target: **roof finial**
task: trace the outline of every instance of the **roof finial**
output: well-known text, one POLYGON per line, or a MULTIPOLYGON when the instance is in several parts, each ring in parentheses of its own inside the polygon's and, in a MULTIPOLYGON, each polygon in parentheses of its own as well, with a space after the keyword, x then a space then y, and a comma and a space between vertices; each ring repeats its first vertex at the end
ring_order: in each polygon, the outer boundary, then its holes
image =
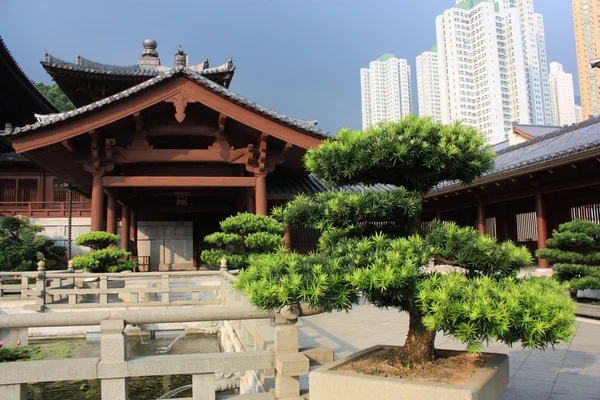
POLYGON ((145 39, 143 42, 144 49, 141 54, 138 60, 138 64, 143 68, 153 68, 158 65, 160 65, 160 60, 158 52, 156 50, 158 46, 157 41, 150 39, 145 39))
POLYGON ((188 58, 187 54, 185 54, 184 50, 180 44, 178 51, 175 56, 175 67, 180 67, 184 68, 188 66, 188 58))

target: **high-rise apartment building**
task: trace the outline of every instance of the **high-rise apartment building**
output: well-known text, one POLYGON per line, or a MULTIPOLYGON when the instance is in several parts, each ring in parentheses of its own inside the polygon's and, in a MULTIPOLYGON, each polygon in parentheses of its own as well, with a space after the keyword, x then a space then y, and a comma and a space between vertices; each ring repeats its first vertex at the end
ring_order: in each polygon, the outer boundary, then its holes
POLYGON ((411 70, 407 60, 396 58, 394 54, 385 54, 374 61, 370 62, 369 67, 361 69, 361 85, 363 130, 380 122, 397 121, 411 114, 411 70))
POLYGON ((456 7, 446 11, 436 19, 442 117, 442 122, 449 123, 459 120, 474 127, 484 134, 491 144, 505 140, 512 128, 512 123, 552 125, 552 113, 542 15, 533 13, 533 0, 456 0, 456 7))
POLYGON ((600 69, 591 69, 590 60, 594 58, 600 57, 600 0, 572 0, 576 46, 579 81, 583 119, 600 115, 600 110, 598 97, 600 93, 600 69))
POLYGON ((576 123, 582 122, 584 120, 583 115, 583 111, 582 106, 576 104, 575 106, 576 110, 576 123))
POLYGON ((492 1, 480 0, 457 0, 457 6, 446 11, 436 19, 438 49, 440 73, 440 85, 442 116, 442 122, 447 123, 461 121, 478 129, 486 138, 492 144, 505 140, 512 129, 512 122, 530 123, 527 85, 518 11, 512 8, 501 10, 501 4, 492 1))
POLYGON ((570 125, 577 122, 578 118, 574 97, 573 79, 572 74, 564 72, 562 64, 553 61, 550 65, 550 76, 551 94, 553 110, 553 125, 558 126, 570 125))
POLYGON ((516 9, 519 15, 521 36, 526 73, 526 80, 529 92, 528 101, 531 124, 538 125, 552 125, 553 121, 552 100, 550 86, 548 79, 549 75, 543 15, 534 12, 534 0, 497 0, 500 4, 502 9, 516 9))
POLYGON ((438 60, 437 45, 430 50, 423 53, 416 58, 419 114, 421 117, 426 116, 430 117, 437 122, 442 122, 442 117, 440 95, 439 72, 439 64, 438 60))

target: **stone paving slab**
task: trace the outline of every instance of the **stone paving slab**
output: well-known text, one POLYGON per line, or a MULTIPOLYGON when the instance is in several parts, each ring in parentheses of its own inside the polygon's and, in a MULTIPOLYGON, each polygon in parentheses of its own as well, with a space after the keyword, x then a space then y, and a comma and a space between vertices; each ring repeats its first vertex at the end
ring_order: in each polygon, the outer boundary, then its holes
MULTIPOLYGON (((496 352, 508 354, 510 361, 510 382, 500 400, 580 400, 600 399, 600 321, 577 318, 577 332, 570 343, 561 344, 545 351, 523 349, 517 344, 511 348, 499 342, 491 343, 483 349, 487 352, 496 352)), ((408 328, 408 315, 394 310, 379 309, 364 303, 352 309, 349 313, 337 312, 301 318, 297 325, 300 332, 300 347, 323 345, 332 347, 336 360, 377 344, 403 345, 408 328)), ((436 347, 444 349, 464 350, 466 346, 452 338, 438 335, 436 339, 436 347)), ((302 390, 308 389, 308 376, 303 376, 300 380, 302 390)))

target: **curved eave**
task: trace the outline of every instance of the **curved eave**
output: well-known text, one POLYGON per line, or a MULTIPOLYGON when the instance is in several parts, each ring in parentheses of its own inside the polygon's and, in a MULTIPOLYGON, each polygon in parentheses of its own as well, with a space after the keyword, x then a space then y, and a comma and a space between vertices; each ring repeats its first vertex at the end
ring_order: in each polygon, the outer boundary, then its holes
POLYGON ((35 103, 35 108, 31 112, 46 113, 53 113, 58 111, 55 105, 36 87, 34 82, 28 77, 18 64, 10 52, 1 36, 0 37, 0 62, 10 75, 10 77, 3 76, 2 79, 11 80, 17 82, 21 89, 25 91, 30 95, 27 97, 35 103))

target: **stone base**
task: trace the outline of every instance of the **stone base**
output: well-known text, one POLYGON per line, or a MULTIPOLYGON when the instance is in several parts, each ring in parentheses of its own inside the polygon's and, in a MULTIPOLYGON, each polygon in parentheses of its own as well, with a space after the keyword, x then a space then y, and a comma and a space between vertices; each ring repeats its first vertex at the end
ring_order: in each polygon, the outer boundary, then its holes
MULTIPOLYGON (((423 382, 400 379, 348 373, 335 371, 336 367, 355 359, 384 348, 397 348, 397 346, 383 346, 379 345, 364 350, 313 371, 309 374, 310 400, 362 400, 366 399, 389 400, 497 400, 507 387, 509 379, 509 363, 508 356, 503 354, 490 354, 492 357, 486 365, 475 373, 471 379, 461 385, 452 385, 433 382, 423 382)), ((437 349, 438 353, 455 355, 465 352, 437 349)))

